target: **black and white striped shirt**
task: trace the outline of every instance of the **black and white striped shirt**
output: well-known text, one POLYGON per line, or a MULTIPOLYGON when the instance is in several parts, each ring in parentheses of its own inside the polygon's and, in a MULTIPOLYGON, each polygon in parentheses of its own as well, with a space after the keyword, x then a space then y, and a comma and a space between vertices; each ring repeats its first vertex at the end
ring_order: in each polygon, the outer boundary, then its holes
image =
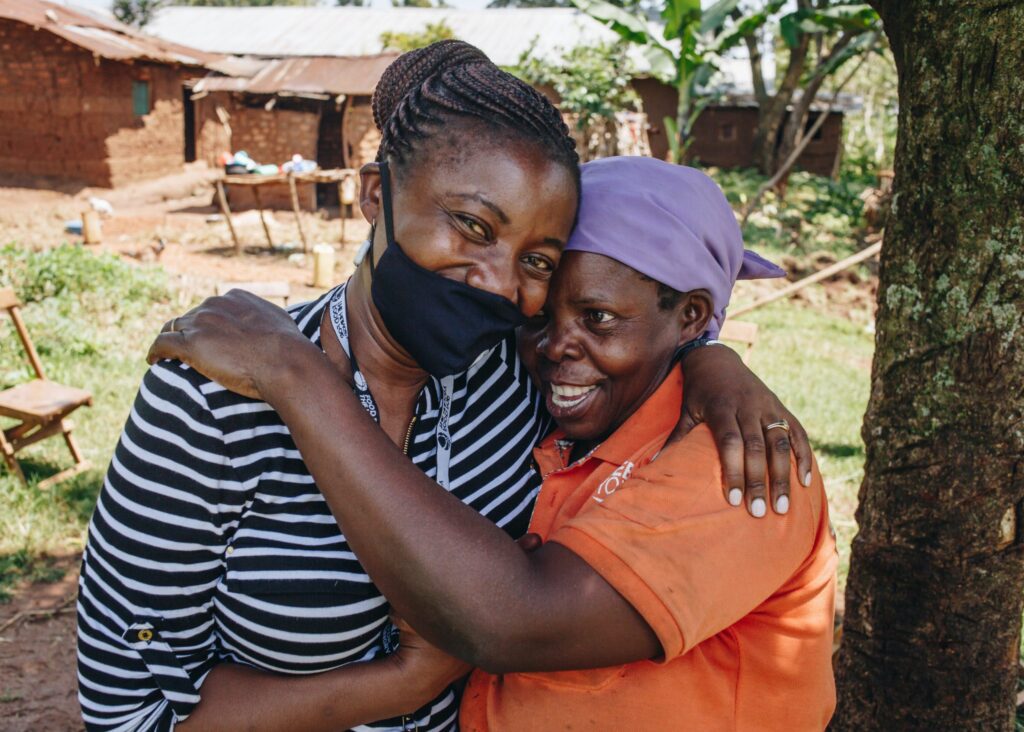
MULTIPOLYGON (((157 364, 146 374, 111 463, 92 520, 81 573, 79 608, 79 693, 86 727, 98 730, 165 730, 187 716, 199 700, 202 681, 216 663, 228 660, 275 673, 312 674, 385 654, 391 637, 387 604, 347 545, 280 417, 267 404, 235 395, 180 363, 168 361, 157 364)), ((531 451, 550 423, 516 354, 512 337, 482 356, 465 374, 431 381, 420 395, 410 457, 425 473, 514 536, 524 533, 541 480, 532 468, 531 451)), ((451 689, 413 716, 419 730, 455 730, 458 700, 451 689)), ((341 286, 317 301, 290 309, 303 333, 318 345, 321 319, 332 298, 344 298, 341 286)), ((358 729, 402 729, 401 720, 384 720, 358 729)), ((344 424, 323 426, 344 439, 344 424)), ((339 337, 347 347, 347 334, 339 327, 339 337)))

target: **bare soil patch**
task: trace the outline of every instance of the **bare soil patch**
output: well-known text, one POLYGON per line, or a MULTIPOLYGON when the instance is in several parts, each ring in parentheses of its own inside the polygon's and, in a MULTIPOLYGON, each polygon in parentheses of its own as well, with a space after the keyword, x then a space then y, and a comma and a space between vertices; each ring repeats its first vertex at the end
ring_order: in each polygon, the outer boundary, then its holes
POLYGON ((75 603, 80 556, 60 557, 55 564, 65 570, 64 577, 56 582, 29 584, 16 588, 12 602, 0 606, 0 727, 6 732, 28 732, 78 730, 83 729, 77 697, 76 660, 75 603))
MULTIPOLYGON (((290 283, 292 303, 310 299, 323 291, 312 286, 312 254, 304 254, 295 216, 292 211, 267 211, 266 220, 274 247, 269 247, 256 210, 233 214, 233 223, 246 252, 236 257, 229 230, 214 201, 211 172, 203 166, 190 166, 185 173, 119 190, 83 189, 73 193, 33 187, 0 187, 0 244, 12 243, 36 249, 81 242, 83 237, 65 232, 65 222, 81 218, 82 212, 90 208, 89 199, 94 196, 110 203, 114 214, 102 217, 103 243, 89 247, 97 251, 110 251, 141 264, 158 262, 179 279, 184 303, 192 297, 213 294, 219 282, 284 281, 290 283)), ((336 250, 335 282, 341 282, 352 270, 352 259, 359 244, 367 235, 370 226, 361 218, 346 220, 344 242, 337 208, 299 215, 310 248, 319 243, 331 244, 336 250)))

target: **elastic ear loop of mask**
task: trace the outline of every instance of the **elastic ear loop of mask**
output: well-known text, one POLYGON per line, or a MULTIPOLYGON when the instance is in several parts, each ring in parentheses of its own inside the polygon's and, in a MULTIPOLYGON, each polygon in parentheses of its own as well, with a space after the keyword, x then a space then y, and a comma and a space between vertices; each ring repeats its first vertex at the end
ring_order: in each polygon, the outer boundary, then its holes
MULTIPOLYGON (((378 164, 381 180, 381 200, 383 211, 386 241, 389 247, 393 240, 394 224, 393 226, 392 197, 389 166, 387 160, 378 164)), ((370 260, 371 277, 374 273, 375 269, 375 262, 372 244, 370 250, 370 260)), ((371 241, 373 237, 373 232, 371 232, 371 241)))

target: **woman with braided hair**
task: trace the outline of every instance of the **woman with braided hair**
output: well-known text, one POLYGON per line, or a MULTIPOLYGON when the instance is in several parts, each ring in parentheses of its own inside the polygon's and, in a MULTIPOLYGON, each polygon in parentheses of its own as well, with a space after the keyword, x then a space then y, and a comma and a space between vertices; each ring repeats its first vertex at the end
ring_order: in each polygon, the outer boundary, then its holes
MULTIPOLYGON (((293 347, 298 336, 354 390, 363 408, 421 472, 445 488, 463 510, 482 514, 514 539, 524 534, 541 481, 530 461, 532 448, 550 429, 550 420, 515 351, 514 328, 543 307, 549 283, 577 214, 580 180, 574 145, 557 110, 539 93, 497 68, 472 46, 449 40, 402 56, 386 71, 374 96, 374 115, 383 135, 377 162, 362 169, 361 209, 374 226, 353 277, 314 302, 293 307, 287 315, 236 292, 166 325, 112 460, 92 521, 81 573, 79 607, 79 688, 87 729, 450 730, 457 726, 458 691, 453 682, 467 671, 463 664, 432 648, 399 621, 401 645, 385 599, 356 558, 297 449, 292 422, 303 399, 327 397, 314 382, 295 392, 295 409, 259 401, 248 367, 300 378, 309 352, 293 347), (240 307, 246 323, 262 322, 242 358, 246 365, 214 381, 179 361, 157 361, 160 345, 175 346, 188 361, 188 335, 222 323, 228 330, 240 307)), ((766 513, 765 474, 789 487, 789 443, 778 439, 766 461, 762 426, 783 418, 792 423, 803 476, 809 469, 806 440, 790 414, 727 349, 699 348, 684 359, 687 398, 680 433, 703 417, 717 436, 729 477, 728 502, 741 503, 746 469, 747 506, 756 516, 766 513)), ((327 420, 315 426, 329 447, 348 440, 348 425, 327 420)))

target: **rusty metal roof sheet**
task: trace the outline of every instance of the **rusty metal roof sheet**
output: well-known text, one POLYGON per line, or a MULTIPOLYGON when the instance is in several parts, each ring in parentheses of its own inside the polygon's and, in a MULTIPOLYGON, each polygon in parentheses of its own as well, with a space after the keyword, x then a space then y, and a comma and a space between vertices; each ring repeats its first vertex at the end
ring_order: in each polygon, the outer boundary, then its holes
POLYGON ((287 58, 271 62, 250 80, 245 90, 251 93, 262 94, 293 93, 364 95, 371 95, 385 68, 398 56, 394 53, 369 56, 347 57, 313 57, 287 58))
POLYGON ((143 60, 180 65, 201 67, 220 59, 220 54, 202 51, 160 38, 141 33, 121 23, 46 0, 0 0, 0 18, 23 23, 58 36, 103 58, 120 61, 143 60))

